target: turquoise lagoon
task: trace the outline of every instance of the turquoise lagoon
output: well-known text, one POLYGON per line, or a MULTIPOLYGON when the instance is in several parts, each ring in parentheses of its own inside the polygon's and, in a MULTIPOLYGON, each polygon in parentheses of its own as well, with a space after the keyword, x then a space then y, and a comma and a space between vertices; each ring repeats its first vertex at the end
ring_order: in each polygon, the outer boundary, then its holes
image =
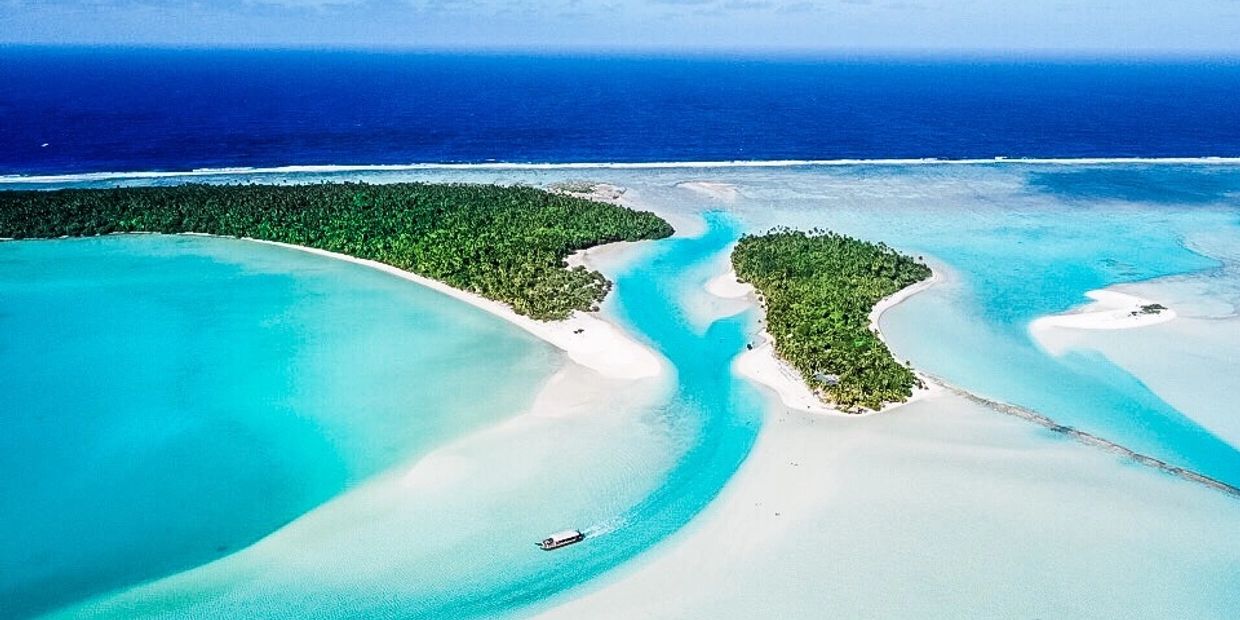
MULTIPOLYGON (((434 440, 413 439, 384 458, 356 456, 371 463, 281 517, 304 516, 239 552, 190 570, 101 597, 65 611, 70 615, 233 614, 278 617, 291 608, 316 607, 323 615, 500 615, 557 600, 556 594, 593 579, 678 531, 716 495, 745 457, 760 427, 764 400, 727 368, 758 327, 750 312, 703 322, 693 310, 711 303, 700 288, 739 234, 780 225, 828 227, 928 256, 949 280, 887 313, 882 324, 894 351, 920 368, 981 395, 1021 405, 1142 452, 1234 484, 1240 481, 1238 447, 1204 429, 1186 407, 1178 410, 1136 376, 1088 349, 1055 358, 1040 349, 1026 332, 1029 320, 1085 303, 1084 292, 1116 284, 1200 275, 1206 301, 1237 287, 1226 257, 1193 240, 1240 227, 1240 169, 1228 165, 997 165, 817 166, 754 169, 564 170, 555 169, 223 174, 194 180, 233 181, 405 180, 543 183, 584 177, 624 185, 631 200, 682 222, 705 218, 704 234, 652 243, 607 271, 619 283, 603 310, 666 356, 674 374, 576 413, 538 415, 537 386, 558 367, 548 352, 501 324, 492 327, 514 341, 499 347, 510 352, 526 347, 530 374, 493 386, 507 372, 486 364, 495 354, 475 355, 475 340, 456 343, 458 371, 476 383, 483 377, 502 411, 460 427, 448 405, 430 416, 434 440), (537 554, 528 541, 547 531, 576 526, 589 528, 590 540, 556 554, 537 554), (731 183, 737 196, 711 196, 682 184, 694 180, 731 183)), ((1187 374, 1232 355, 1205 330, 1191 359, 1168 360, 1163 372, 1187 374)), ((456 306, 439 329, 441 338, 468 338, 477 325, 455 326, 456 306)), ((216 239, 212 261, 236 265, 237 259, 216 239)), ((188 559, 160 575, 229 552, 231 548, 188 559)), ((404 424, 428 414, 418 408, 386 419, 404 424)), ((408 362, 413 374, 439 371, 416 359, 408 362)), ((1237 385, 1211 385, 1210 403, 1237 385)), ((177 183, 177 178, 129 179, 133 183, 177 183)), ((987 545, 1015 544, 992 531, 987 545)), ((1083 559, 1071 574, 1089 575, 1090 563, 1083 559)), ((3 249, 43 247, 25 242, 3 249)), ((413 325, 415 338, 430 337, 413 325)), ((394 280, 394 288, 418 289, 394 280)))
MULTIPOLYGON (((1190 303, 1203 310, 1222 305, 1222 318, 1240 313, 1233 251, 1205 241, 1211 238, 1233 239, 1240 229, 1240 165, 1126 162, 1062 162, 1029 163, 805 165, 713 168, 707 165, 666 169, 559 169, 390 172, 323 174, 316 179, 358 178, 381 182, 410 179, 540 183, 586 178, 622 185, 633 202, 672 216, 691 216, 719 209, 738 219, 745 232, 761 232, 776 226, 822 227, 885 243, 935 262, 949 281, 885 313, 882 325, 897 356, 934 375, 984 397, 1029 408, 1064 424, 1100 435, 1135 450, 1240 486, 1240 446, 1211 432, 1184 410, 1172 406, 1139 378, 1092 349, 1079 349, 1058 358, 1043 351, 1028 334, 1028 323, 1041 316, 1063 312, 1088 302, 1086 292, 1118 284, 1156 281, 1189 275, 1204 288, 1190 303), (685 186, 695 181, 723 183, 735 189, 734 196, 714 195, 685 186)), ((1211 337, 1208 332, 1191 343, 1198 353, 1188 359, 1166 360, 1161 369, 1168 376, 1189 375, 1232 361, 1231 339, 1211 337)), ((1219 402, 1237 383, 1215 384, 1202 401, 1219 402)), ((245 175, 273 181, 293 180, 287 173, 245 175)))
MULTIPOLYGON (((68 615, 127 617, 136 614, 284 616, 290 608, 316 607, 325 615, 489 616, 534 604, 622 563, 684 525, 716 495, 745 456, 756 435, 764 401, 754 389, 734 379, 728 364, 752 331, 752 312, 719 319, 702 332, 683 312, 679 295, 700 290, 701 265, 718 261, 740 232, 731 217, 709 216, 706 235, 651 244, 617 267, 617 287, 606 309, 667 358, 675 375, 647 382, 633 402, 603 394, 585 415, 510 415, 529 406, 556 359, 540 345, 482 316, 456 324, 426 303, 447 299, 388 275, 291 250, 231 240, 145 236, 91 240, 20 242, 0 246, 29 276, 12 289, 37 288, 49 264, 93 263, 107 267, 60 290, 70 307, 34 313, 16 333, 55 330, 66 313, 83 313, 105 340, 77 343, 89 354, 137 333, 151 344, 126 363, 86 360, 116 369, 120 378, 97 388, 110 397, 119 445, 135 440, 124 433, 128 425, 163 429, 168 410, 190 399, 207 399, 243 376, 261 393, 226 390, 227 402, 202 406, 229 416, 217 425, 203 424, 179 451, 196 467, 167 471, 168 483, 200 500, 168 507, 166 521, 186 528, 157 541, 142 536, 152 524, 132 502, 115 502, 105 489, 127 483, 151 502, 169 492, 144 480, 99 470, 90 477, 101 485, 95 501, 111 504, 114 518, 131 528, 114 536, 115 555, 90 552, 86 531, 68 539, 42 534, 42 541, 89 555, 102 571, 139 542, 164 561, 157 570, 88 583, 96 590, 156 577, 240 550, 201 567, 102 596, 63 611, 68 615), (312 488, 313 496, 285 506, 268 503, 274 522, 245 532, 217 516, 260 501, 271 485, 312 488), (260 457, 286 442, 302 452, 277 463, 289 476, 347 458, 348 473, 329 480, 269 480, 273 465, 260 457), (131 414, 133 394, 107 388, 128 381, 128 370, 140 359, 159 364, 135 390, 164 390, 173 402, 131 414), (199 556, 168 554, 198 521, 209 522, 226 542, 199 556), (582 526, 593 540, 554 555, 539 551, 529 544, 550 530, 582 526), (178 332, 152 328, 170 320, 160 304, 140 313, 129 307, 151 294, 177 296, 182 308, 178 332), (228 316, 254 331, 230 334, 200 326, 218 311, 203 296, 217 295, 235 304, 228 316), (229 425, 255 426, 256 445, 221 451, 211 442, 229 441, 229 425), (79 304, 113 285, 121 307, 107 311, 79 304), (374 308, 358 307, 356 277, 400 294, 370 293, 374 308), (149 386, 163 376, 199 372, 203 383, 149 386), (266 343, 272 326, 287 328, 291 343, 266 343), (237 479, 218 480, 219 459, 232 463, 237 479), (335 379, 332 403, 315 384, 326 377, 335 379), (286 366, 294 352, 312 356, 314 364, 286 366), (331 347, 333 320, 344 339, 345 350, 331 347), (109 330, 106 322, 133 312, 135 319, 109 330), (300 517, 249 548, 240 548, 296 517, 300 517), (300 442, 280 424, 303 427, 300 442), (160 274, 131 282, 127 274, 160 274), (423 345, 427 330, 441 339, 423 345), (170 342, 183 354, 166 356, 170 342), (223 361, 203 356, 220 349, 223 361), (206 482, 223 487, 210 494, 206 482)), ((12 358, 46 381, 62 363, 31 346, 12 358)), ((48 436, 20 438, 30 447, 55 440, 51 420, 61 405, 52 398, 35 427, 48 436)), ((151 467, 171 457, 127 449, 123 468, 151 467)), ((47 575, 48 603, 91 592, 55 591, 64 574, 47 575)), ((36 552, 18 549, 14 566, 36 552)), ((49 496, 64 483, 50 476, 49 496)), ((99 415, 97 402, 81 408, 99 415)))
POLYGON ((97 239, 0 243, 0 390, 4 395, 4 433, 0 434, 0 510, 7 533, 0 544, 0 616, 20 615, 195 566, 241 549, 359 482, 464 433, 519 412, 532 398, 527 386, 549 377, 559 358, 547 345, 455 300, 365 267, 286 249, 233 240, 182 237, 126 236, 97 239))
MULTIPOLYGON (((1062 312, 1087 302, 1085 292, 1118 284, 1153 280, 1180 274, 1218 274, 1213 289, 1221 296, 1231 287, 1223 270, 1226 254, 1206 254, 1194 239, 1223 230, 1240 230, 1240 168, 1167 165, 1012 167, 1000 166, 959 169, 948 167, 859 168, 805 175, 799 184, 755 183, 740 209, 756 229, 778 224, 832 228, 933 258, 947 276, 947 283, 915 297, 884 315, 882 325, 895 353, 920 368, 982 396, 1027 407, 1064 424, 1089 431, 1143 453, 1240 486, 1240 447, 1207 431, 1198 421, 1173 407, 1139 379, 1095 352, 1077 349, 1057 358, 1041 350, 1028 333, 1029 322, 1041 316, 1062 312)), ((1189 374, 1232 357, 1225 340, 1206 337, 1193 344, 1198 354, 1186 359, 1163 359, 1164 374, 1189 374)), ((1240 383, 1214 385, 1214 393, 1234 391, 1240 383)))

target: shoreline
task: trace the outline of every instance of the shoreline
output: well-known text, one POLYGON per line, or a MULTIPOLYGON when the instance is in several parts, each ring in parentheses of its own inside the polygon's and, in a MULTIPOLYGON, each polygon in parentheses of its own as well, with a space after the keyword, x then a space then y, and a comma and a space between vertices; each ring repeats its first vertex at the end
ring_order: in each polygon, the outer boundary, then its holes
POLYGON ((869 321, 869 328, 882 342, 887 343, 886 338, 882 332, 879 323, 883 314, 915 295, 947 281, 947 277, 943 275, 944 268, 926 262, 931 271, 931 277, 908 286, 890 295, 879 300, 872 309, 868 317, 869 321))
MULTIPOLYGON (((924 387, 914 388, 912 396, 902 402, 888 403, 878 409, 852 413, 843 411, 822 401, 808 386, 797 371, 780 358, 774 348, 775 338, 764 327, 758 335, 759 342, 736 357, 732 365, 733 372, 773 392, 785 407, 793 410, 837 417, 862 418, 890 411, 944 392, 948 387, 914 368, 914 372, 924 387)), ((869 313, 870 329, 882 341, 887 342, 877 324, 883 313, 915 295, 944 281, 939 268, 931 267, 931 277, 904 288, 880 300, 869 313)), ((726 299, 745 299, 759 309, 763 309, 752 286, 738 281, 734 269, 709 280, 706 290, 713 295, 726 299)), ((759 324, 765 324, 764 312, 759 324)))
MULTIPOLYGON (((225 237, 200 233, 181 233, 185 236, 225 238, 275 246, 344 261, 378 270, 428 288, 486 312, 520 328, 530 334, 565 352, 571 360, 608 378, 630 380, 658 377, 666 372, 665 363, 652 349, 632 338, 617 325, 597 315, 576 311, 566 320, 551 322, 538 321, 518 314, 505 304, 387 264, 315 248, 253 238, 225 237)), ((624 245, 630 242, 618 242, 609 246, 624 245)))
MULTIPOLYGON (((966 567, 964 573, 986 585, 992 572, 1027 577, 1021 557, 997 565, 985 548, 1029 539, 1032 548, 1050 558, 1091 549, 1092 540, 1119 530, 1093 513, 1101 504, 1121 515, 1159 504, 1148 490, 1174 490, 1181 497, 1228 506, 1237 495, 1186 472, 1132 468, 1123 459, 1151 466, 1136 453, 1090 444, 1088 439, 1017 415, 995 415, 992 405, 946 389, 940 397, 910 406, 898 416, 876 417, 857 424, 798 411, 770 412, 750 456, 708 508, 678 536, 611 573, 534 609, 539 619, 662 617, 813 617, 824 608, 850 608, 852 614, 926 615, 908 612, 909 588, 920 588, 931 599, 942 594, 943 583, 925 580, 939 561, 966 567), (844 580, 838 588, 804 588, 803 576, 833 574, 844 580), (897 568, 877 582, 869 578, 883 565, 897 568), (880 552, 887 558, 877 565, 868 558, 880 552), (822 599, 799 605, 808 592, 822 599), (963 519, 971 524, 964 533, 958 529, 963 519), (1205 488, 1180 481, 1204 482, 1205 488)), ((1159 530, 1174 535, 1192 512, 1181 500, 1167 503, 1183 511, 1158 520, 1159 530)), ((1142 535, 1115 543, 1118 548, 1143 548, 1142 535)), ((1053 605, 1031 616, 1063 614, 1062 606, 1053 605)), ((993 605, 975 610, 978 616, 995 615, 993 605)), ((978 586, 947 584, 962 594, 978 586)), ((1020 579, 1012 579, 1013 592, 1023 592, 1020 579)), ((1080 583, 1097 574, 1082 570, 1080 583)), ((1213 526, 1199 526, 1194 531, 1211 532, 1213 526)))
POLYGON ((196 168, 178 171, 104 171, 69 173, 28 174, 16 173, 0 175, 0 184, 48 184, 126 179, 144 179, 273 174, 314 174, 376 172, 458 171, 592 170, 605 169, 630 170, 772 168, 803 167, 1036 165, 1051 166, 1137 164, 1144 165, 1217 165, 1240 166, 1240 157, 1230 156, 1169 157, 1096 157, 1062 158, 1046 157, 1012 158, 999 155, 991 157, 957 158, 849 158, 827 159, 689 161, 625 162, 485 162, 467 163, 435 162, 391 164, 293 164, 259 167, 244 166, 212 168, 196 168))
MULTIPOLYGON (((789 407, 781 411, 770 402, 758 440, 748 457, 711 505, 679 536, 612 573, 540 607, 534 617, 555 619, 588 616, 624 618, 652 614, 649 601, 679 597, 668 617, 693 616, 699 602, 717 600, 720 592, 735 588, 746 595, 733 603, 745 609, 746 601, 757 600, 768 613, 776 601, 789 599, 779 585, 863 555, 845 553, 835 561, 798 551, 809 537, 834 530, 821 524, 837 523, 843 533, 834 548, 870 528, 841 515, 871 504, 904 501, 904 492, 884 493, 945 463, 956 469, 955 485, 965 476, 964 505, 972 506, 976 487, 969 476, 984 462, 984 478, 1012 510, 994 509, 985 517, 1021 527, 1034 527, 1035 520, 1024 520, 1029 498, 1022 494, 1004 496, 1002 490, 1023 482, 1031 465, 1047 472, 1045 485, 1029 487, 1056 501, 1063 492, 1098 501, 1098 476, 1078 483, 1078 465, 1116 459, 1121 471, 1134 463, 1176 482, 1170 483, 1125 472, 1124 485, 1193 483, 1181 492, 1197 497, 1194 487, 1220 494, 1224 501, 1240 497, 1236 487, 1146 455, 1028 409, 979 396, 919 371, 927 386, 907 402, 884 409, 908 406, 898 419, 789 407), (878 452, 874 466, 860 469, 891 478, 890 486, 869 483, 848 465, 878 452), (745 569, 768 548, 770 564, 735 582, 730 576, 745 569), (754 578, 770 579, 766 588, 748 589, 754 578), (866 418, 864 425, 840 421, 850 417, 866 418), (1039 433, 1062 439, 1044 443, 1039 433), (1004 463, 1019 463, 1013 470, 1003 470, 1004 463), (806 494, 805 488, 826 489, 806 494), (1075 459, 1063 466, 1063 456, 1075 459), (746 534, 738 544, 737 532, 746 534)), ((953 280, 951 268, 932 262, 932 276, 881 300, 870 313, 871 324, 881 338, 878 322, 884 313, 916 295, 953 280)), ((728 272, 708 280, 705 290, 734 300, 744 287, 728 272)), ((952 483, 925 494, 931 506, 940 506, 940 491, 951 497, 952 483)), ((1101 500, 1122 506, 1139 492, 1103 496, 1101 500)), ((885 540, 904 531, 899 518, 889 533, 874 537, 885 540)), ((1079 517, 1064 521, 1089 530, 1091 520, 1079 517)), ((778 387, 736 372, 783 397, 778 387)), ((949 523, 960 515, 959 511, 948 511, 937 521, 949 523)), ((768 343, 760 357, 779 363, 768 343)), ((795 372, 793 385, 809 392, 795 372)), ((1107 468, 1105 483, 1114 484, 1113 471, 1107 468)), ((917 494, 926 485, 914 484, 907 491, 917 494)), ((752 289, 740 295, 756 304, 752 289)), ((736 358, 755 357, 757 348, 736 358)), ((922 542, 910 538, 906 544, 920 546, 922 542)))
MULTIPOLYGON (((1240 497, 1240 488, 1197 472, 1138 452, 1095 434, 1056 422, 1053 418, 1025 407, 982 396, 916 369, 915 373, 925 386, 914 390, 913 396, 901 403, 889 404, 878 410, 855 413, 842 412, 817 399, 796 371, 778 358, 773 349, 774 338, 764 328, 760 335, 765 341, 737 357, 733 366, 736 373, 775 392, 786 407, 795 411, 849 418, 865 418, 933 397, 952 395, 983 405, 992 411, 1024 420, 1083 445, 1096 448, 1189 482, 1193 482, 1234 497, 1240 497)), ((936 261, 927 261, 933 275, 929 278, 909 286, 881 300, 870 313, 872 331, 886 342, 878 323, 884 313, 917 294, 950 281, 949 268, 936 261)), ((1114 312, 1128 312, 1132 309, 1126 306, 1120 310, 1104 310, 1100 312, 1072 312, 1043 318, 1068 317, 1092 314, 1103 315, 1090 320, 1118 320, 1123 323, 1118 326, 1109 324, 1099 327, 1078 327, 1078 329, 1128 329, 1167 322, 1177 317, 1170 308, 1159 314, 1133 317, 1124 314, 1117 319, 1112 318, 1114 312)), ((1146 304, 1151 300, 1129 294, 1103 290, 1086 293, 1096 304, 1116 302, 1146 304)), ((751 287, 748 297, 757 303, 751 287)), ((715 278, 731 277, 735 280, 733 272, 715 278)))
POLYGON ((1046 352, 1053 355, 1061 355, 1073 345, 1072 331, 1105 331, 1135 329, 1173 321, 1179 316, 1174 309, 1149 299, 1107 288, 1087 291, 1084 296, 1091 300, 1065 312, 1038 317, 1030 322, 1027 329, 1031 339, 1046 352), (1163 309, 1154 312, 1144 312, 1143 308, 1156 305, 1163 309))
MULTIPOLYGON (((554 600, 550 607, 562 616, 584 615, 574 602, 628 581, 633 576, 671 584, 671 593, 680 588, 691 592, 696 586, 695 581, 715 587, 726 598, 744 593, 754 599, 762 595, 749 590, 729 590, 726 583, 712 580, 728 568, 728 554, 762 553, 767 550, 779 560, 761 568, 769 571, 763 579, 749 583, 768 584, 759 589, 772 598, 779 597, 770 593, 791 582, 779 569, 788 568, 790 575, 814 574, 815 570, 833 570, 826 560, 837 553, 845 566, 851 557, 863 557, 859 550, 814 543, 814 532, 830 531, 831 521, 809 521, 823 518, 820 503, 833 503, 840 512, 849 512, 871 506, 899 506, 898 499, 881 497, 868 503, 840 493, 850 459, 861 459, 864 452, 876 449, 900 450, 900 458, 911 453, 914 458, 892 459, 886 463, 897 473, 914 473, 918 467, 932 468, 934 453, 907 451, 907 444, 892 443, 909 438, 899 433, 940 427, 946 451, 938 455, 965 461, 966 467, 984 470, 1009 461, 1026 470, 1034 454, 1014 451, 1010 443, 985 442, 991 436, 970 434, 969 427, 959 425, 959 417, 942 417, 942 411, 967 401, 1006 415, 997 418, 1016 417, 1035 424, 1033 433, 1041 433, 1043 429, 1081 445, 1097 448, 1120 459, 1153 468, 1171 476, 1204 485, 1235 497, 1240 497, 1236 489, 1195 473, 1140 454, 1096 436, 1062 425, 1032 410, 980 397, 917 371, 928 387, 916 390, 910 400, 859 414, 837 411, 818 401, 825 411, 813 412, 797 408, 790 411, 779 411, 769 394, 764 394, 766 412, 758 432, 760 438, 749 455, 706 508, 683 528, 683 538, 669 537, 621 565, 554 600), (919 399, 927 399, 917 407, 903 410, 898 418, 874 418, 861 425, 832 421, 842 417, 863 417, 912 404, 919 399), (814 565, 795 553, 798 546, 831 550, 814 565), (676 564, 674 570, 665 572, 658 568, 682 558, 673 551, 692 544, 686 554, 692 562, 676 564), (930 408, 935 408, 933 424, 918 425, 930 408), (846 441, 839 446, 828 442, 832 434, 842 435, 846 441), (1000 457, 990 461, 982 461, 982 448, 991 450, 990 455, 1000 457), (816 428, 812 420, 802 421, 818 412, 833 419, 818 418, 816 428), (676 575, 690 575, 698 571, 697 580, 686 577, 682 583, 676 575), (709 542, 705 552, 699 541, 709 542), (823 432, 822 427, 832 425, 829 432, 823 432), (778 545, 791 540, 787 548, 778 545), (887 436, 878 431, 891 431, 887 436), (976 462, 966 462, 976 456, 976 462), (968 454, 971 445, 976 449, 968 454)), ((553 419, 595 413, 579 405, 588 398, 598 398, 609 411, 616 407, 614 398, 634 398, 630 393, 645 390, 640 382, 608 379, 602 374, 583 367, 570 354, 571 362, 564 360, 564 366, 539 387, 532 406, 512 420, 483 429, 487 434, 493 430, 504 431, 553 419)), ((242 240, 277 245, 361 264, 434 289, 501 318, 562 350, 568 350, 504 315, 505 311, 517 319, 524 319, 503 304, 382 263, 302 246, 261 240, 240 238, 242 240), (500 311, 471 302, 470 296, 484 304, 500 306, 500 311)), ((472 473, 452 451, 444 459, 442 453, 432 452, 441 458, 418 463, 405 472, 402 482, 409 485, 450 485, 472 473)), ((868 318, 871 329, 881 341, 888 342, 878 325, 886 312, 918 294, 954 280, 957 273, 931 265, 931 276, 879 300, 871 310, 868 318)), ((638 243, 615 242, 582 250, 567 257, 566 262, 593 268, 649 248, 638 243)), ((722 273, 707 281, 705 287, 710 294, 738 303, 757 303, 751 288, 736 281, 734 273, 722 273)), ((798 373, 779 360, 773 348, 774 337, 762 329, 763 346, 777 367, 782 364, 793 376, 783 378, 810 391, 798 373)), ((605 597, 603 607, 594 607, 595 611, 639 615, 630 606, 610 606, 615 602, 605 597)), ((778 387, 746 375, 735 368, 741 357, 749 355, 743 348, 733 363, 733 372, 776 392, 776 396, 783 399, 778 387)), ((973 481, 967 468, 962 468, 955 483, 978 496, 985 495, 976 487, 969 486, 973 481)), ((911 558, 922 553, 914 536, 909 539, 893 538, 892 547, 907 543, 911 558)), ((651 596, 629 596, 635 603, 647 605, 671 594, 654 592, 651 596)), ((1051 529, 1031 520, 1014 522, 1040 534, 1051 529)), ((1011 477, 1007 482, 1011 488, 1023 491, 1029 480, 1011 477)), ((898 519, 888 520, 893 532, 902 528, 908 516, 897 513, 898 519)), ((958 522, 962 513, 943 512, 943 522, 958 522)), ((588 318, 595 318, 619 329, 619 325, 594 313, 582 313, 588 318)), ((865 520, 850 516, 857 526, 856 532, 866 531, 865 520)), ((856 570, 855 590, 867 571, 856 570)), ((898 476, 892 475, 891 490, 900 490, 898 476)), ((654 353, 665 373, 671 367, 667 362, 654 353)), ((1072 469, 1065 466, 1063 480, 1071 480, 1072 469)), ((684 611, 674 598, 672 611, 684 611)), ((854 534, 843 526, 839 530, 846 537, 854 534)), ((758 312, 759 326, 765 323, 764 313, 758 312)), ((1097 492, 1106 500, 1109 489, 1097 492)), ((621 336, 634 337, 620 328, 621 336)), ((1037 486, 1031 484, 1027 489, 1038 492, 1037 486)), ((847 520, 841 519, 838 524, 847 527, 847 520)), ((931 535, 922 540, 939 541, 931 535)), ((837 590, 849 590, 844 583, 837 590)), ((455 450, 462 444, 446 446, 455 450)))
MULTIPOLYGON (((985 406, 990 410, 1030 422, 1082 445, 1099 449, 1188 482, 1193 482, 1227 495, 1240 498, 1240 488, 1197 472, 1136 451, 1093 433, 1059 423, 1047 415, 1022 406, 979 395, 933 375, 914 370, 927 387, 917 391, 908 403, 918 398, 918 391, 954 395, 985 406)), ((1157 314, 1132 316, 1128 313, 1141 306, 1157 302, 1134 295, 1100 288, 1084 294, 1094 301, 1071 311, 1035 319, 1030 325, 1031 337, 1041 346, 1046 346, 1034 331, 1034 324, 1044 321, 1039 327, 1043 330, 1062 328, 1092 330, 1131 329, 1168 322, 1178 317, 1170 307, 1157 314)), ((877 336, 887 342, 878 325, 882 314, 919 293, 950 281, 949 270, 944 264, 928 259, 933 277, 908 287, 880 301, 871 313, 871 328, 877 336)), ((1053 354, 1059 354, 1050 349, 1046 349, 1053 354)))

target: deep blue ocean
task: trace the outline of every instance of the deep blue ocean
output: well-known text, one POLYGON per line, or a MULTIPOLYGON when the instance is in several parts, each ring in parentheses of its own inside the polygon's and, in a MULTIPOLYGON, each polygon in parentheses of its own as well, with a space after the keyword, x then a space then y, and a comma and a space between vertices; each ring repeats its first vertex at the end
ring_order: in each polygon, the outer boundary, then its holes
POLYGON ((339 51, 235 51, 0 47, 0 174, 47 174, 116 171, 181 170, 210 167, 457 162, 627 162, 869 158, 1114 157, 1240 156, 1240 62, 1193 60, 1131 62, 1078 60, 808 59, 511 56, 339 51))
MULTIPOLYGON (((623 186, 636 203, 702 223, 701 231, 652 243, 608 268, 617 285, 602 312, 662 355, 671 373, 598 402, 568 389, 547 403, 542 388, 577 376, 549 346, 451 298, 354 264, 238 240, 151 236, 0 242, 0 530, 0 619, 53 611, 64 617, 269 617, 458 617, 522 615, 563 600, 582 585, 683 533, 734 477, 765 429, 790 420, 732 372, 734 358, 761 328, 755 312, 704 317, 721 308, 706 289, 738 236, 780 225, 837 230, 943 261, 945 282, 884 314, 884 330, 901 359, 974 393, 1033 409, 1063 423, 1234 485, 1240 482, 1240 428, 1224 407, 1235 357, 1229 334, 1240 304, 1239 165, 1126 162, 955 166, 861 165, 591 170, 589 179, 623 186), (1151 336, 1158 370, 1110 359, 1095 345, 1052 355, 1031 334, 1030 321, 1081 305, 1089 291, 1142 281, 1162 288, 1184 331, 1151 336), (582 527, 588 541, 548 556, 529 543, 564 527, 582 527), (1205 386, 1197 396, 1165 387, 1177 382, 1205 386)), ((580 179, 557 166, 408 170, 223 171, 198 175, 75 176, 91 172, 435 163, 689 162, 743 160, 1240 157, 1240 62, 554 57, 331 52, 0 48, 0 175, 51 175, 51 179, 0 178, 0 188, 208 182, 429 181, 548 184, 580 179)), ((797 549, 771 554, 796 568, 811 555, 837 568, 825 592, 924 605, 919 616, 976 614, 1015 617, 1097 615, 1108 599, 1155 616, 1235 617, 1234 557, 1224 525, 1205 528, 1164 509, 1207 512, 1117 475, 1131 463, 1106 453, 1052 482, 1038 461, 1064 439, 1027 424, 1036 441, 1017 443, 943 409, 951 439, 920 437, 913 411, 906 431, 850 435, 839 420, 836 465, 805 488, 842 510, 829 518, 782 512, 797 549), (858 478, 874 501, 851 501, 842 482, 871 449, 884 477, 858 478), (814 533, 835 530, 877 546, 814 546, 814 533), (1079 531, 1061 526, 1074 501, 1089 508, 1079 531), (1134 572, 1119 551, 1136 549, 1146 565, 1134 572), (909 465, 930 473, 894 481, 909 465)), ((745 537, 754 514, 783 511, 777 487, 737 524, 729 553, 745 563, 773 539, 745 537)), ((772 572, 754 587, 765 595, 788 580, 772 572)), ((710 590, 722 606, 753 593, 710 590)), ((703 580, 725 569, 700 565, 703 580)))

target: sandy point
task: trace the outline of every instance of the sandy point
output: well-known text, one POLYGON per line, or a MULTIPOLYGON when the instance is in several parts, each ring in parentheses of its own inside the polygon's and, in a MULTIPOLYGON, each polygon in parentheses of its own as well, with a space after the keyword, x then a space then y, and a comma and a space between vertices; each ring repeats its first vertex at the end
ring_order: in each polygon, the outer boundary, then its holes
POLYGON ((1118 330, 1140 328, 1172 321, 1178 317, 1176 311, 1150 299, 1113 290, 1103 289, 1090 291, 1085 294, 1091 302, 1065 313, 1046 316, 1033 320, 1028 327, 1031 338, 1046 351, 1054 355, 1060 355, 1073 346, 1076 339, 1071 332, 1078 330, 1118 330))
MULTIPOLYGON (((853 413, 843 411, 823 401, 808 385, 799 372, 781 359, 775 351, 775 337, 765 330, 758 334, 756 342, 735 358, 732 367, 734 373, 764 387, 773 393, 786 408, 798 411, 835 416, 862 417, 884 412, 942 392, 944 388, 925 375, 917 374, 924 387, 915 388, 912 396, 904 402, 889 404, 879 409, 853 413)), ((739 281, 733 269, 711 279, 706 286, 707 292, 725 299, 747 299, 755 306, 760 305, 752 285, 739 281)), ((908 287, 880 301, 870 315, 871 329, 882 338, 877 322, 882 313, 912 296, 942 281, 939 271, 933 271, 931 278, 908 287)))

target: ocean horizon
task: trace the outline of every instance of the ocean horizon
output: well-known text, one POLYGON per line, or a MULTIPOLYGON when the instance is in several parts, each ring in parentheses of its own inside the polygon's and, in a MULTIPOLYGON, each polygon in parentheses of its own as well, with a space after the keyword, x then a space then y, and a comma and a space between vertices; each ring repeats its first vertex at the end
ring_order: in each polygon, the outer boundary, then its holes
MULTIPOLYGON (((423 617, 819 617, 825 608, 843 617, 1234 617, 1240 542, 1225 534, 1240 518, 1240 419, 1231 416, 1240 328, 1240 59, 668 56, 0 46, 0 188, 5 207, 0 245, 0 393, 6 394, 0 491, 0 617, 183 617, 423 617), (882 401, 863 414, 813 392, 833 383, 780 362, 775 344, 833 332, 838 325, 780 329, 770 292, 743 282, 735 248, 779 230, 828 231, 923 264, 927 279, 884 297, 867 317, 885 359, 917 381, 907 402, 882 401), (530 215, 566 201, 661 224, 639 237, 600 215, 600 236, 585 244, 564 209, 531 224, 530 215), (573 307, 532 305, 576 285, 549 278, 571 264, 599 272, 604 293, 573 307), (576 532, 574 544, 549 552, 537 546, 554 532, 576 532)), ((810 318, 848 304, 801 287, 790 293, 810 318)), ((840 276, 821 253, 771 266, 840 276)), ((862 256, 853 286, 866 288, 893 264, 862 256)), ((857 332, 815 351, 858 347, 857 332)))
POLYGON ((1144 59, 955 57, 849 58, 490 54, 339 50, 241 50, 50 47, 2 47, 0 61, 0 176, 28 176, 314 166, 529 165, 605 162, 611 165, 707 162, 808 162, 898 160, 992 160, 1240 158, 1240 112, 1230 102, 1240 86, 1240 62, 1208 58, 1144 59))

